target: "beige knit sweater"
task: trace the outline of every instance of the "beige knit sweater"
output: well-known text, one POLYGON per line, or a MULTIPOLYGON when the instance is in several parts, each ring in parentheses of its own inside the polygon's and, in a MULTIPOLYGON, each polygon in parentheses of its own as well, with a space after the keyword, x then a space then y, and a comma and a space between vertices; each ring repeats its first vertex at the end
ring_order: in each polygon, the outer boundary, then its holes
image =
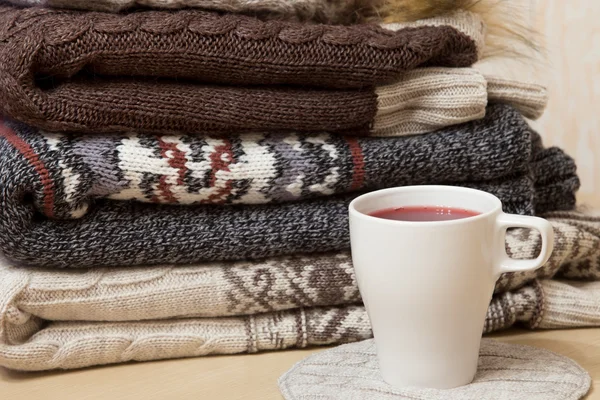
POLYGON ((527 118, 536 120, 543 114, 547 101, 547 92, 544 87, 533 83, 504 78, 500 69, 495 71, 496 75, 481 74, 476 64, 474 68, 455 69, 445 68, 424 68, 410 71, 399 81, 393 84, 376 88, 377 110, 372 130, 372 136, 389 137, 426 133, 445 127, 483 118, 488 103, 502 103, 512 105, 527 118))
MULTIPOLYGON (((34 370, 82 367, 101 364, 217 354, 227 354, 341 343, 368 338, 371 334, 368 318, 361 305, 349 254, 322 254, 272 259, 258 262, 218 263, 187 267, 119 268, 90 269, 86 271, 30 269, 5 265, 0 267, 0 365, 15 369, 34 370)), ((562 328, 600 325, 600 282, 592 282, 600 278, 600 218, 573 212, 555 212, 547 216, 555 228, 555 250, 549 262, 539 271, 504 275, 498 282, 495 296, 489 308, 485 328, 486 332, 503 329, 519 321, 533 328, 562 328)), ((513 258, 532 258, 539 250, 539 235, 536 231, 514 230, 507 237, 507 250, 513 258)))

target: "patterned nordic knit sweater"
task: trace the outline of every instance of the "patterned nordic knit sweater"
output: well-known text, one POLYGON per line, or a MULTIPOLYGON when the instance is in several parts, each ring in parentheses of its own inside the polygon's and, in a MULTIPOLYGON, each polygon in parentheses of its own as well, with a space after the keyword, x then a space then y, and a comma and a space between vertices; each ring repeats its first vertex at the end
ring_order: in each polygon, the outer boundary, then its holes
POLYGON ((360 138, 319 133, 240 134, 231 136, 126 134, 72 136, 50 133, 11 121, 5 121, 0 136, 3 145, 8 147, 4 157, 0 156, 0 164, 8 171, 9 179, 24 186, 30 173, 13 165, 15 153, 27 159, 34 154, 44 165, 51 180, 52 196, 40 187, 33 191, 35 204, 50 218, 76 218, 84 214, 94 199, 103 198, 170 204, 257 204, 286 202, 401 185, 459 183, 501 180, 530 174, 532 154, 532 133, 527 123, 513 108, 498 105, 490 107, 486 118, 467 124, 445 128, 429 135, 387 138, 360 138))
POLYGON ((408 25, 390 25, 383 28, 372 25, 333 26, 276 21, 265 22, 246 16, 189 10, 170 12, 140 12, 125 14, 111 14, 0 6, 0 113, 47 130, 62 131, 108 132, 138 130, 157 132, 228 132, 246 130, 338 131, 368 133, 375 123, 379 96, 375 88, 395 83, 407 72, 419 67, 467 67, 477 61, 483 35, 482 23, 475 15, 465 12, 408 25))
POLYGON ((108 136, 62 137, 46 134, 18 123, 6 122, 0 131, 0 249, 10 260, 30 265, 52 267, 84 267, 88 265, 136 265, 258 258, 306 252, 340 250, 349 248, 347 205, 356 194, 305 200, 312 197, 368 190, 399 185, 444 183, 463 185, 489 191, 501 199, 507 212, 529 214, 573 208, 579 183, 573 160, 557 148, 544 149, 539 138, 515 110, 507 106, 498 105, 490 108, 485 119, 427 135, 394 139, 351 139, 325 135, 258 136, 252 135, 221 141, 204 137, 108 136), (259 203, 286 202, 281 204, 219 206, 224 203, 259 203), (175 208, 171 203, 194 204, 175 208), (144 201, 170 204, 144 204, 144 201), (142 201, 122 201, 131 198, 142 201))
MULTIPOLYGON (((349 253, 340 252, 269 259, 251 262, 205 264, 180 268, 172 265, 149 268, 91 268, 84 272, 31 269, 0 265, 0 361, 0 365, 14 369, 35 370, 84 367, 91 365, 140 360, 248 352, 341 343, 368 338, 372 333, 361 301, 349 253)), ((591 282, 600 280, 600 218, 576 212, 554 212, 546 215, 555 230, 555 250, 547 264, 536 271, 501 275, 486 317, 485 332, 496 331, 520 323, 533 328, 562 328, 600 325, 600 282, 591 282)), ((534 258, 539 250, 540 240, 538 231, 519 229, 507 233, 506 250, 513 258, 534 258)))

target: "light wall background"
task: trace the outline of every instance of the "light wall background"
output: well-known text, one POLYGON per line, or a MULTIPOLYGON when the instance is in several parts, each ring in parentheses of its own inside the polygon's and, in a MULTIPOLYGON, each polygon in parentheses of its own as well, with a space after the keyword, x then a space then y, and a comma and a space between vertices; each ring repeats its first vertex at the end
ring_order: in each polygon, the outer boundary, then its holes
POLYGON ((582 184, 579 194, 579 201, 600 208, 600 0, 528 0, 530 5, 532 23, 540 31, 545 38, 548 60, 544 75, 538 77, 548 86, 550 98, 547 110, 542 118, 533 124, 545 139, 545 144, 560 146, 576 159, 582 184))

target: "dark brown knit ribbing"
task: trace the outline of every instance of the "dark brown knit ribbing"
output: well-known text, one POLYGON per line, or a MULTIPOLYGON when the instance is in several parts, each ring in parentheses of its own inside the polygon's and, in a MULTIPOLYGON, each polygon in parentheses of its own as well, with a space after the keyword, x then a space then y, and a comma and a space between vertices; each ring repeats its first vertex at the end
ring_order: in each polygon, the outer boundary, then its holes
POLYGON ((345 131, 358 134, 367 133, 377 111, 376 95, 372 90, 358 91, 345 90, 333 91, 267 87, 241 88, 230 86, 192 85, 177 83, 148 84, 143 81, 134 82, 129 80, 114 79, 107 80, 68 82, 42 95, 46 98, 39 104, 43 115, 57 115, 56 119, 35 118, 28 121, 49 130, 61 130, 65 128, 90 132, 112 132, 133 129, 149 132, 236 132, 252 130, 345 131))
POLYGON ((195 11, 163 12, 150 11, 119 15, 0 6, 0 112, 19 120, 52 130, 123 131, 134 129, 153 131, 189 131, 269 128, 307 130, 362 130, 370 124, 375 111, 373 85, 391 82, 406 70, 425 65, 460 67, 471 65, 477 58, 476 44, 470 37, 449 26, 409 28, 393 32, 372 25, 334 26, 272 21, 265 22, 246 16, 195 11), (274 89, 224 89, 206 85, 215 83, 230 85, 301 85, 297 92, 274 89), (326 118, 310 115, 316 104, 332 104, 326 118), (327 92, 309 87, 336 89, 327 92), (365 88, 352 92, 339 90, 365 88))

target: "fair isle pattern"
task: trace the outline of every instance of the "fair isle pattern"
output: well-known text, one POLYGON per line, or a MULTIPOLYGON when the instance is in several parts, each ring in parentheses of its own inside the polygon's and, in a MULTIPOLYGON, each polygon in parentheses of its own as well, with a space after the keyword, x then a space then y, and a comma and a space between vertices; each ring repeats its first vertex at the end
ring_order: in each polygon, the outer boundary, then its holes
POLYGON ((125 172, 118 146, 132 135, 49 135, 24 125, 8 121, 0 126, 0 249, 7 259, 29 266, 49 267, 128 266, 194 263, 216 261, 252 260, 317 251, 324 252, 349 249, 347 204, 361 191, 399 185, 444 183, 471 187, 487 191, 499 197, 506 212, 530 215, 542 212, 573 209, 579 184, 574 161, 558 148, 543 149, 539 135, 533 133, 518 112, 508 106, 491 106, 486 118, 428 135, 389 139, 363 138, 350 139, 320 134, 297 135, 305 139, 298 144, 288 136, 266 136, 268 156, 246 166, 244 159, 250 153, 236 136, 207 142, 208 137, 186 136, 192 142, 185 142, 197 156, 189 169, 189 159, 182 168, 181 148, 172 146, 174 138, 138 134, 134 147, 141 145, 142 161, 152 153, 161 168, 149 170, 147 162, 125 172), (224 207, 218 204, 231 204, 256 186, 271 204, 240 204, 224 207), (202 189, 209 193, 206 204, 171 205, 180 193, 198 193, 202 189), (132 186, 139 201, 125 201, 108 198, 132 186), (274 166, 277 175, 265 189, 261 180, 273 173, 269 158, 276 159, 274 166), (140 181, 131 186, 126 175, 138 174, 140 181), (208 171, 201 177, 193 174, 195 170, 208 171), (232 172, 239 173, 236 180, 230 180, 232 172), (354 193, 334 196, 322 194, 354 193), (203 167, 209 162, 213 163, 210 169, 203 167))
MULTIPOLYGON (((129 187, 107 197, 122 200, 134 199, 140 201, 163 203, 198 204, 213 203, 219 204, 232 203, 259 204, 269 202, 268 197, 263 193, 281 173, 276 169, 277 154, 271 150, 279 139, 269 140, 262 134, 248 134, 230 138, 205 137, 196 139, 191 137, 169 136, 152 137, 137 135, 132 135, 117 142, 115 146, 119 161, 118 167, 123 173, 123 179, 129 182, 129 187)), ((304 141, 294 135, 282 135, 280 143, 281 147, 288 145, 290 149, 294 149, 299 153, 312 151, 316 153, 323 152, 330 135, 313 136, 304 141), (306 145, 311 143, 315 145, 310 151, 306 145)), ((298 177, 299 183, 291 182, 285 189, 292 197, 301 198, 302 177, 298 177)), ((334 193, 324 185, 315 184, 311 187, 316 194, 326 195, 334 193)), ((336 157, 334 145, 329 145, 333 150, 332 158, 336 157)), ((330 183, 336 183, 335 174, 330 183)))
MULTIPOLYGON (((349 253, 340 253, 277 258, 254 262, 216 263, 186 267, 164 266, 152 268, 92 268, 84 272, 43 270, 0 265, 0 366, 24 370, 69 369, 101 364, 218 354, 229 354, 343 343, 366 339, 372 335, 366 311, 362 308, 349 253)), ((556 232, 555 251, 547 264, 535 272, 502 275, 486 316, 483 333, 504 329, 519 323, 532 328, 562 328, 600 325, 600 218, 577 212, 557 212, 546 215, 556 232), (574 281, 558 281, 567 276, 574 281)), ((507 233, 507 252, 516 258, 534 258, 539 247, 539 235, 533 235, 523 228, 507 233)))
MULTIPOLYGON (((537 137, 517 111, 508 106, 497 105, 488 107, 487 116, 482 120, 447 128, 424 136, 385 138, 364 138, 334 135, 325 133, 305 134, 288 133, 274 134, 249 133, 225 137, 202 135, 151 135, 145 134, 72 136, 46 132, 11 121, 5 121, 0 136, 27 159, 32 152, 48 171, 42 173, 44 188, 33 192, 36 202, 46 215, 64 218, 78 218, 84 215, 93 199, 102 198, 169 204, 258 204, 287 202, 358 191, 413 184, 462 184, 474 186, 508 177, 529 176, 547 171, 533 166, 546 158, 532 161, 532 139, 537 137), (456 148, 461 148, 460 160, 456 158, 456 148)), ((549 149, 545 152, 553 157, 543 162, 565 167, 552 179, 559 182, 574 177, 575 164, 558 149, 549 149)), ((13 156, 3 151, 0 161, 11 171, 13 156)), ((499 194, 508 207, 513 199, 499 194)))
MULTIPOLYGON (((566 212, 558 211, 545 214, 544 217, 552 222, 554 229, 554 250, 548 262, 539 270, 503 274, 498 281, 496 288, 496 293, 520 287, 534 279, 552 279, 556 278, 585 281, 591 281, 600 280, 600 216, 591 211, 575 212, 566 212)), ((506 252, 510 257, 519 259, 526 258, 533 258, 538 255, 541 248, 541 240, 539 231, 526 229, 513 229, 507 236, 506 252)))

